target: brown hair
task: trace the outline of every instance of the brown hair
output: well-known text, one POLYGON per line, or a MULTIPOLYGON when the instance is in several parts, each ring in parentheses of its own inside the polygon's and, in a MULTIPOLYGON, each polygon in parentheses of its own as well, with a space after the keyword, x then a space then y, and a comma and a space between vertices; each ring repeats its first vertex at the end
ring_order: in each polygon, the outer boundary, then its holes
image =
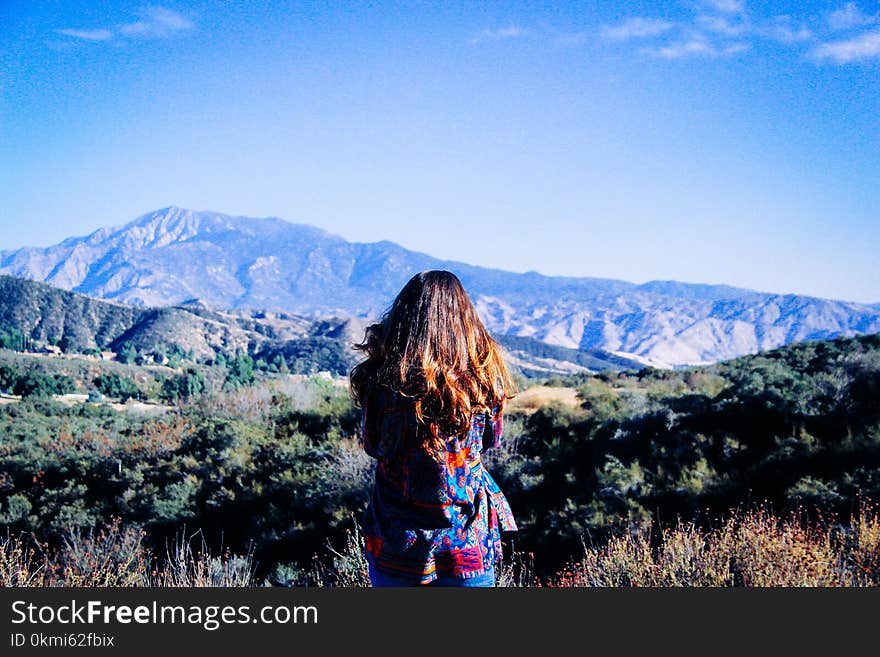
POLYGON ((351 391, 356 405, 362 406, 370 390, 377 385, 385 386, 415 400, 415 412, 419 423, 427 428, 423 446, 430 451, 441 451, 444 445, 442 436, 462 435, 469 430, 472 414, 500 406, 516 392, 515 384, 504 362, 500 346, 489 334, 479 317, 470 298, 457 277, 449 271, 435 270, 416 274, 406 284, 378 323, 367 327, 363 342, 353 346, 368 356, 350 372, 351 391))

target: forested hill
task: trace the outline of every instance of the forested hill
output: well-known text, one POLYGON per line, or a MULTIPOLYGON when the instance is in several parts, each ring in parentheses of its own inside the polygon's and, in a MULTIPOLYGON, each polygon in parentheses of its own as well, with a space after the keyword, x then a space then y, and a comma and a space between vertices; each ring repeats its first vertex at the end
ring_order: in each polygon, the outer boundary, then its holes
POLYGON ((348 370, 352 356, 349 344, 363 328, 359 322, 345 319, 320 321, 283 313, 225 313, 211 310, 196 302, 169 307, 153 308, 136 307, 98 300, 43 284, 7 276, 0 276, 0 346, 32 351, 56 345, 62 352, 87 354, 102 350, 137 354, 141 362, 162 362, 167 354, 173 351, 196 361, 211 361, 221 355, 225 357, 243 354, 269 360, 280 355, 308 371, 328 370, 340 374, 348 370))
POLYGON ((80 351, 110 344, 126 330, 135 324, 143 313, 143 309, 102 301, 56 288, 49 285, 19 279, 9 276, 0 276, 0 328, 8 334, 18 331, 22 337, 35 343, 61 344, 61 348, 80 351))
MULTIPOLYGON (((359 356, 350 347, 362 339, 367 320, 356 318, 331 318, 317 319, 281 312, 257 311, 216 311, 197 301, 167 307, 147 308, 107 302, 56 288, 46 284, 7 276, 0 276, 0 346, 33 351, 52 345, 67 353, 92 353, 103 350, 137 356, 140 362, 162 363, 171 352, 198 362, 210 362, 222 355, 225 359, 241 353, 268 363, 284 361, 288 370, 297 373, 327 371, 344 376, 359 356)), ((511 364, 525 376, 535 376, 638 367, 637 362, 598 350, 585 351, 551 346, 532 338, 500 337, 508 348, 511 364)))

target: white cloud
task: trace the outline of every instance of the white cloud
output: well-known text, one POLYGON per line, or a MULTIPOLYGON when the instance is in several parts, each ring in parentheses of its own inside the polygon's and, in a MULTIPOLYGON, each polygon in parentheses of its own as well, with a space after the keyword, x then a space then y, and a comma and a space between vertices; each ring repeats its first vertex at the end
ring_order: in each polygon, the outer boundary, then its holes
POLYGON ((745 0, 706 0, 706 4, 717 11, 730 14, 742 13, 745 9, 745 0))
POLYGON ((112 38, 113 35, 111 31, 104 29, 60 29, 55 31, 62 35, 90 41, 104 41, 112 38))
POLYGON ((725 17, 719 16, 715 16, 699 15, 696 20, 701 27, 709 31, 727 36, 739 36, 747 32, 750 28, 746 22, 742 21, 734 22, 725 17))
POLYGON ((700 28, 713 33, 733 38, 751 35, 771 39, 784 44, 791 44, 809 40, 814 37, 812 33, 804 24, 795 25, 791 17, 786 15, 777 16, 768 22, 756 25, 743 18, 732 20, 728 17, 702 15, 697 17, 696 21, 700 28))
POLYGON ((828 17, 828 23, 832 30, 845 30, 860 27, 880 21, 880 16, 866 14, 853 2, 849 2, 843 7, 830 13, 828 17))
POLYGON ((648 49, 645 51, 652 56, 667 59, 677 59, 688 56, 699 55, 710 55, 715 53, 712 47, 705 41, 697 39, 676 43, 656 48, 648 49))
POLYGON ((633 17, 616 26, 604 26, 601 32, 603 37, 615 40, 623 40, 656 36, 668 31, 673 28, 675 24, 664 20, 658 19, 639 17, 633 17))
POLYGON ((746 51, 753 46, 748 43, 742 41, 728 44, 722 47, 716 47, 702 37, 697 37, 654 48, 645 48, 642 52, 661 59, 682 59, 686 57, 722 57, 746 51))
POLYGON ((807 41, 813 38, 812 32, 803 24, 795 25, 789 15, 775 16, 771 24, 757 28, 756 32, 761 36, 772 39, 784 44, 790 44, 807 41))
POLYGON ((181 31, 190 29, 194 26, 192 22, 178 12, 161 6, 150 6, 138 12, 141 20, 120 25, 118 29, 122 35, 146 38, 163 37, 181 31))
POLYGON ((812 53, 815 58, 826 60, 831 60, 839 64, 844 64, 860 60, 876 58, 880 58, 880 30, 866 32, 853 38, 824 43, 815 48, 812 53))
POLYGON ((194 25, 190 20, 178 12, 161 6, 148 6, 137 12, 139 20, 119 25, 114 29, 99 28, 95 29, 77 29, 71 28, 55 30, 58 34, 89 41, 111 41, 116 36, 143 38, 154 38, 165 37, 181 31, 192 29, 194 25))
POLYGON ((486 29, 481 32, 479 38, 493 40, 518 38, 526 35, 527 31, 515 25, 496 29, 486 29))
POLYGON ((752 46, 746 42, 735 42, 719 48, 702 38, 697 37, 687 40, 655 48, 644 49, 645 53, 654 57, 671 60, 689 57, 714 57, 727 56, 746 51, 752 46))

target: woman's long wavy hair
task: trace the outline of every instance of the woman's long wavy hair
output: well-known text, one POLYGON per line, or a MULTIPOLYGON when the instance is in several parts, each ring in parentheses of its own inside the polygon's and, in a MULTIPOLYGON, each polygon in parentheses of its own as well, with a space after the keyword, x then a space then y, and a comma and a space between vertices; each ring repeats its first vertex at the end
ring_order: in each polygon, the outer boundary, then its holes
POLYGON ((457 277, 452 272, 437 270, 421 272, 411 278, 378 323, 367 327, 363 342, 353 346, 367 355, 366 359, 353 368, 350 374, 351 391, 356 404, 362 407, 372 387, 384 386, 415 400, 415 413, 420 424, 426 428, 423 446, 433 453, 443 450, 445 437, 464 435, 470 428, 472 415, 502 405, 516 393, 516 386, 504 362, 500 346, 489 334, 480 319, 470 298, 457 277))

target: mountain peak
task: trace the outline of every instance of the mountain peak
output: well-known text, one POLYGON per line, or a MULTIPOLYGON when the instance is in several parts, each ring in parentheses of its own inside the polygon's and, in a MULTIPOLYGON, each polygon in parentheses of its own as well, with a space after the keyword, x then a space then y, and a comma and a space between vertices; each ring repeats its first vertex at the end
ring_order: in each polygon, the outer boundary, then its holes
POLYGON ((138 217, 124 226, 146 225, 156 222, 171 222, 178 221, 185 218, 186 216, 196 214, 191 210, 172 205, 167 207, 154 210, 138 217))
POLYGON ((142 215, 119 229, 119 234, 124 237, 125 245, 130 248, 160 248, 174 242, 181 242, 198 234, 202 225, 202 218, 199 213, 174 206, 171 206, 142 215))

